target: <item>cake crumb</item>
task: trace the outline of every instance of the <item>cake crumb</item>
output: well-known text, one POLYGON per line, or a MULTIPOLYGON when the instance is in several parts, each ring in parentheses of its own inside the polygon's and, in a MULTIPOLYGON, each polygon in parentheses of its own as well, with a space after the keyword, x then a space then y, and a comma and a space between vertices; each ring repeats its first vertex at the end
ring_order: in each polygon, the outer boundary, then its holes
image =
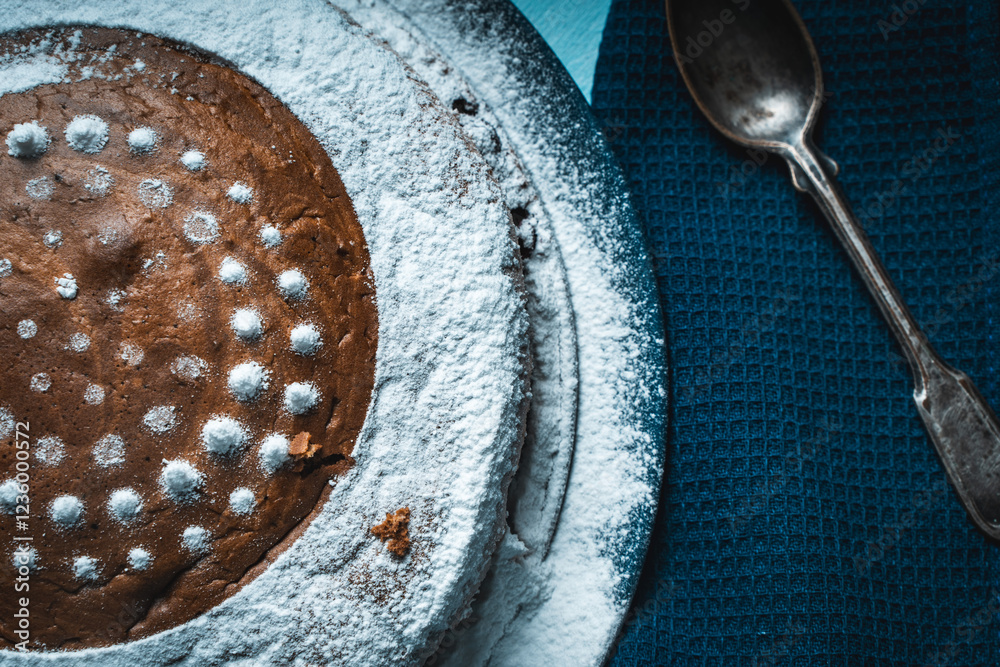
POLYGON ((322 448, 320 444, 310 442, 311 437, 311 433, 307 431, 302 431, 295 436, 291 441, 288 448, 288 452, 290 456, 296 459, 310 459, 322 448))
POLYGON ((371 528, 371 533, 385 543, 388 550, 397 557, 404 557, 409 551, 411 544, 409 533, 410 510, 407 506, 392 513, 386 513, 385 521, 371 528))

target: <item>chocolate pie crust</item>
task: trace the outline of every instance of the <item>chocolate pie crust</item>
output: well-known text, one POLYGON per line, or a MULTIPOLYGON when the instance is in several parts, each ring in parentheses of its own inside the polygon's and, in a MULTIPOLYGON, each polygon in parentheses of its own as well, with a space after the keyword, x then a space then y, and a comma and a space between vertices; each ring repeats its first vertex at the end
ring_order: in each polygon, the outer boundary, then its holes
MULTIPOLYGON (((0 280, 0 405, 30 425, 29 440, 37 455, 41 438, 59 438, 65 451, 61 461, 31 459, 29 531, 18 530, 14 516, 0 513, 0 542, 12 545, 15 535, 30 535, 36 554, 30 580, 32 649, 76 649, 118 644, 183 624, 233 595, 306 528, 339 474, 346 470, 372 394, 378 324, 368 249, 348 195, 325 150, 302 123, 264 88, 215 58, 157 37, 112 29, 70 28, 9 35, 0 42, 0 51, 9 53, 43 39, 70 44, 84 57, 69 63, 65 81, 0 97, 0 132, 4 137, 18 124, 36 120, 52 137, 46 153, 36 158, 0 156, 0 258, 12 259, 13 272, 0 280), (270 434, 307 437, 315 452, 271 471, 259 461, 259 444, 270 434), (93 115, 108 123, 108 141, 97 154, 72 149, 63 132, 75 117, 93 115), (229 455, 207 451, 202 438, 204 424, 220 415, 235 419, 246 430, 246 440, 229 455), (227 374, 236 364, 255 361, 267 370, 267 386, 255 400, 239 401, 227 386, 227 374), (159 482, 166 461, 187 461, 202 477, 200 489, 188 499, 173 498, 159 482), (306 414, 290 414, 283 400, 286 385, 312 382, 319 400, 306 414), (142 510, 132 522, 119 521, 108 509, 109 497, 119 489, 133 489, 142 500, 142 510), (193 214, 208 212, 217 220, 218 237, 210 243, 193 243, 184 226, 193 214), (67 494, 83 502, 82 518, 69 528, 50 519, 51 502, 67 494), (290 329, 308 322, 319 330, 323 344, 310 356, 290 348, 290 329), (230 326, 234 311, 252 308, 264 324, 257 339, 241 339, 230 326), (300 270, 309 282, 305 299, 287 298, 276 281, 287 270, 300 270), (94 445, 111 433, 124 441, 124 460, 111 466, 94 445), (128 133, 147 126, 157 133, 156 148, 143 154, 130 148, 128 133), (244 284, 224 284, 218 270, 227 257, 248 269, 244 284), (139 187, 150 180, 166 184, 170 203, 143 201, 139 187), (236 489, 250 489, 255 503, 249 514, 237 514, 229 498, 236 489), (169 408, 176 425, 160 431, 146 417, 153 407, 169 408), (67 273, 73 276, 79 291, 71 300, 57 292, 55 280, 67 273), (178 158, 192 149, 205 155, 205 167, 192 172, 178 158), (204 528, 208 544, 196 550, 182 536, 188 528, 204 528), (80 577, 73 564, 82 556, 97 563, 96 577, 80 577), (140 547, 152 557, 145 570, 130 565, 129 552, 140 547), (252 188, 252 199, 245 203, 226 195, 236 182, 252 188), (282 241, 273 247, 259 237, 266 225, 278 228, 282 241), (29 184, 47 184, 49 196, 31 196, 29 184), (38 332, 25 339, 17 329, 28 319, 38 332), (48 376, 46 391, 32 390, 32 377, 48 376), (105 392, 100 403, 85 399, 92 385, 105 392), (87 73, 91 61, 101 61, 102 77, 87 73), (84 351, 78 334, 90 339, 84 351)), ((14 570, 0 567, 0 649, 14 648, 14 570)), ((13 433, 0 448, 0 482, 14 476, 13 433)))

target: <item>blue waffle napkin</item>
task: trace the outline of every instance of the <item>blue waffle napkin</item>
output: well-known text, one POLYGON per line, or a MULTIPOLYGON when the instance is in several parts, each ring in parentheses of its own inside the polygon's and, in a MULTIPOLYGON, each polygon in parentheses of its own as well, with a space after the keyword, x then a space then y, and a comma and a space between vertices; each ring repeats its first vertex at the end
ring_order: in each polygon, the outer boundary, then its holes
MULTIPOLYGON (((612 664, 905 665, 1000 665, 1000 551, 973 528, 948 485, 914 407, 910 375, 893 340, 816 207, 793 189, 781 160, 755 155, 724 141, 697 112, 672 62, 662 0, 615 0, 604 32, 592 102, 628 178, 651 245, 666 315, 672 364, 672 409, 667 470, 656 530, 638 594, 612 664)), ((941 354, 972 377, 994 408, 1000 408, 997 325, 1000 284, 1000 130, 999 25, 996 1, 896 0, 794 0, 818 46, 829 96, 815 138, 841 165, 841 183, 905 298, 941 354)))

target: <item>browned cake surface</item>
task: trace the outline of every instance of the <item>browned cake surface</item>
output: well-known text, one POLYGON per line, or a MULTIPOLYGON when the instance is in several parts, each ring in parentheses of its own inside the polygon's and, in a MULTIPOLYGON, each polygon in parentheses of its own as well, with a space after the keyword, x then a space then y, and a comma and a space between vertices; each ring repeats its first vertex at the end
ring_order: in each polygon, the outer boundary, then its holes
MULTIPOLYGON (((377 324, 367 248, 344 187, 322 147, 296 118, 263 88, 226 67, 147 35, 85 28, 78 51, 86 56, 68 70, 73 81, 0 97, 0 132, 4 138, 16 124, 37 120, 53 139, 46 153, 36 160, 0 155, 0 259, 10 259, 13 269, 0 283, 0 406, 31 426, 31 508, 28 532, 18 531, 12 514, 0 511, 0 649, 13 647, 12 615, 16 608, 10 559, 15 535, 31 535, 37 558, 30 580, 33 647, 76 648, 113 644, 182 624, 230 596, 315 510, 330 477, 350 465, 349 456, 365 416, 373 385, 377 324), (70 148, 63 131, 77 115, 96 115, 109 125, 108 143, 92 155, 70 148), (259 462, 262 439, 277 432, 292 441, 321 447, 270 473, 259 462), (230 455, 206 451, 201 431, 209 420, 224 415, 238 421, 248 436, 230 455), (269 385, 256 400, 238 401, 227 385, 229 370, 247 361, 257 362, 269 373, 269 385), (165 461, 186 461, 201 474, 200 490, 185 500, 172 497, 160 483, 165 461), (284 407, 285 387, 296 382, 314 382, 320 402, 305 415, 292 415, 284 407), (184 234, 185 219, 197 210, 213 214, 220 233, 214 242, 196 245, 184 234), (131 488, 142 500, 142 510, 131 523, 114 518, 107 504, 114 491, 131 488), (306 322, 317 326, 324 344, 310 357, 290 349, 290 330, 306 322), (229 325, 235 310, 256 309, 264 325, 260 338, 242 340, 229 325), (50 516, 53 500, 68 495, 81 500, 85 509, 75 526, 62 526, 50 516), (277 287, 278 274, 298 268, 310 283, 306 299, 288 299, 277 287), (146 179, 161 179, 173 192, 167 207, 145 205, 138 192, 146 179), (125 141, 131 130, 149 126, 159 135, 155 151, 137 155, 125 141), (100 71, 124 74, 118 81, 94 77, 77 81, 89 57, 104 56, 114 44, 114 56, 100 71), (246 284, 225 284, 219 277, 220 264, 227 256, 247 267, 246 284), (158 433, 143 420, 158 405, 174 410, 175 426, 158 433), (229 504, 232 492, 249 488, 256 502, 248 515, 238 515, 229 504), (124 442, 123 460, 94 448, 109 433, 124 442), (57 294, 55 279, 69 273, 80 287, 72 301, 57 294), (205 153, 207 165, 191 172, 178 159, 191 148, 205 153), (253 189, 251 203, 236 203, 225 195, 237 180, 253 189), (205 549, 190 549, 181 537, 191 526, 205 529, 205 549), (257 236, 266 223, 281 230, 281 244, 270 248, 257 236), (130 566, 129 552, 141 547, 152 557, 146 570, 130 566), (114 184, 101 196, 97 168, 107 170, 114 184), (93 558, 93 576, 78 576, 80 557, 93 558), (34 322, 38 333, 26 339, 17 330, 25 319, 34 322)), ((0 447, 0 483, 14 476, 13 433, 0 447)), ((39 38, 32 34, 0 42, 0 52, 39 38)), ((73 31, 55 34, 54 43, 65 43, 73 31)))

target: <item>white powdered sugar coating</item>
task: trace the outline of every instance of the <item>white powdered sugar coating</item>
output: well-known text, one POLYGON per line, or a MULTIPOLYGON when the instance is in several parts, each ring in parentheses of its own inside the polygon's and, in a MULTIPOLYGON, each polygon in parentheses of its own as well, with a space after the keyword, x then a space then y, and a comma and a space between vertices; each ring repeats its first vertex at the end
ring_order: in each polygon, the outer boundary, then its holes
POLYGON ((73 562, 73 572, 77 579, 88 581, 93 581, 98 579, 100 574, 100 569, 99 562, 94 558, 87 556, 79 556, 73 562))
POLYGON ((0 278, 4 278, 8 277, 12 274, 13 268, 12 261, 6 258, 2 258, 4 259, 0 259, 0 278))
POLYGON ((318 390, 314 384, 310 382, 296 382, 285 387, 283 404, 285 409, 290 413, 294 415, 301 415, 306 414, 313 410, 319 401, 320 396, 318 390))
POLYGON ((203 476, 196 468, 186 461, 180 460, 169 461, 163 460, 164 466, 159 479, 160 485, 165 494, 175 501, 180 502, 188 502, 194 500, 198 495, 204 482, 203 476))
MULTIPOLYGON (((605 661, 626 612, 634 571, 630 565, 656 506, 664 428, 649 428, 664 396, 663 367, 649 361, 662 354, 659 314, 647 285, 636 285, 636 246, 642 246, 619 172, 608 164, 596 130, 575 124, 583 149, 566 140, 566 107, 579 106, 574 96, 567 97, 522 63, 525 43, 481 20, 470 19, 468 7, 439 0, 401 0, 392 4, 415 18, 420 30, 413 46, 399 27, 404 22, 385 2, 337 1, 367 29, 386 38, 444 100, 457 99, 454 79, 466 75, 474 85, 480 116, 492 111, 528 173, 542 203, 538 210, 547 225, 537 231, 550 236, 549 246, 526 261, 527 280, 547 281, 556 273, 532 260, 552 248, 566 257, 564 279, 567 284, 579 358, 579 418, 571 444, 573 461, 555 535, 548 550, 527 550, 516 535, 508 534, 494 562, 494 570, 472 611, 471 623, 462 623, 434 658, 434 664, 456 667, 531 664, 598 664, 605 661), (448 46, 447 59, 427 57, 418 47, 427 44, 448 46)), ((541 331, 535 341, 559 334, 559 322, 542 318, 531 323, 541 331)), ((476 143, 488 155, 486 141, 476 143)))
POLYGON ((291 300, 303 300, 307 295, 309 283, 304 274, 299 269, 291 269, 283 272, 277 277, 277 284, 280 291, 285 298, 291 300))
POLYGON ((125 460, 125 441, 119 436, 114 434, 110 434, 103 437, 95 443, 92 452, 93 459, 99 466, 107 468, 121 465, 125 460))
POLYGON ((106 168, 99 166, 95 166, 94 168, 87 171, 84 187, 90 193, 98 197, 106 196, 114 184, 114 179, 106 168))
POLYGON ((140 571, 146 570, 152 563, 153 559, 151 554, 145 549, 137 547, 129 551, 128 558, 130 567, 135 570, 140 571))
POLYGON ((25 190, 29 197, 36 200, 49 200, 54 192, 54 185, 50 179, 46 176, 42 176, 31 180, 26 183, 25 190))
POLYGON ((0 407, 0 438, 7 438, 15 432, 16 421, 13 413, 7 409, 8 408, 0 407))
POLYGON ((39 393, 45 393, 51 386, 52 382, 50 376, 45 373, 37 373, 31 377, 29 384, 32 391, 39 393))
POLYGON ((191 322, 199 318, 201 311, 195 303, 186 301, 178 304, 177 307, 177 315, 180 320, 186 322, 191 322))
POLYGON ((181 156, 180 161, 183 166, 190 171, 196 172, 201 170, 205 167, 206 163, 205 155, 201 152, 193 149, 184 152, 181 156))
POLYGON ((230 323, 231 327, 238 337, 246 341, 253 341, 258 339, 262 335, 263 329, 263 324, 260 315, 253 309, 242 308, 235 310, 231 318, 230 323))
POLYGON ((39 125, 37 121, 32 121, 28 123, 15 124, 14 128, 8 133, 6 140, 9 155, 18 158, 35 158, 44 154, 47 150, 51 140, 45 127, 39 125))
POLYGON ((227 192, 227 197, 232 201, 239 204, 248 204, 252 202, 253 198, 253 189, 244 183, 242 182, 236 182, 231 186, 227 192))
MULTIPOLYGON (((18 503, 17 500, 19 495, 22 495, 22 486, 16 481, 11 478, 0 483, 0 510, 8 514, 15 514, 18 503)), ((25 486, 24 491, 28 490, 25 486)))
POLYGON ((72 274, 67 273, 62 276, 54 279, 57 293, 63 298, 69 300, 75 299, 78 293, 78 285, 76 280, 72 274))
POLYGON ((234 490, 230 496, 230 509, 235 514, 244 516, 251 514, 256 505, 256 500, 253 491, 248 488, 242 487, 234 490))
POLYGON ((128 523, 134 520, 142 510, 143 506, 143 502, 141 498, 135 490, 130 488, 122 488, 114 491, 109 498, 107 507, 110 515, 116 520, 121 523, 128 523))
POLYGON ((149 127, 138 127, 130 132, 127 138, 127 142, 132 152, 136 154, 146 154, 155 150, 158 138, 157 132, 149 127))
POLYGON ((67 349, 77 353, 82 353, 87 351, 90 347, 91 341, 89 335, 82 333, 75 333, 70 336, 67 349))
POLYGON ((225 257, 221 263, 218 275, 220 280, 224 283, 232 285, 241 285, 246 283, 248 274, 246 267, 243 264, 231 257, 225 257))
POLYGON ((107 123, 96 115, 77 115, 67 126, 65 130, 65 137, 70 148, 84 153, 93 154, 99 153, 105 146, 108 140, 109 127, 107 123))
POLYGON ((37 550, 33 547, 29 547, 21 543, 14 551, 12 555, 11 562, 14 568, 21 571, 21 568, 26 568, 30 572, 36 570, 38 557, 37 550))
POLYGON ((61 231, 55 230, 50 230, 43 235, 42 239, 45 246, 49 248, 59 248, 62 244, 63 235, 61 231))
POLYGON ((198 245, 210 244, 216 241, 220 235, 220 231, 218 223, 215 217, 212 213, 205 211, 195 211, 184 218, 183 230, 186 237, 191 243, 198 245))
POLYGON ((20 321, 17 326, 17 332, 20 337, 24 339, 29 339, 34 337, 37 333, 38 329, 36 323, 32 320, 26 319, 20 321))
POLYGON ((246 429, 236 420, 228 416, 212 417, 203 427, 201 433, 201 442, 207 452, 222 456, 233 454, 241 449, 247 438, 246 429))
POLYGON ((279 434, 271 434, 264 439, 260 447, 258 456, 261 468, 269 474, 273 474, 290 460, 289 450, 290 442, 287 437, 279 434))
POLYGON ((190 355, 185 355, 179 357, 172 362, 170 367, 171 373, 180 378, 189 381, 195 381, 202 377, 208 369, 208 363, 196 356, 190 355))
MULTIPOLYGON (((358 665, 414 664, 425 654, 473 594, 501 532, 505 495, 501 481, 511 475, 522 421, 527 323, 517 283, 517 263, 507 209, 482 157, 470 148, 449 110, 412 79, 397 57, 321 0, 292 0, 279 4, 249 0, 238 16, 196 3, 183 10, 130 0, 103 4, 27 1, 0 17, 0 26, 43 23, 98 22, 156 33, 213 51, 265 86, 303 120, 330 155, 346 187, 369 248, 379 319, 379 346, 372 400, 352 457, 358 462, 332 487, 330 497, 302 536, 240 593, 184 625, 140 641, 69 654, 15 655, 17 663, 58 662, 76 665, 126 665, 192 655, 202 664, 229 662, 236 655, 249 664, 335 663, 339 657, 358 665), (407 505, 414 512, 410 527, 422 557, 396 561, 369 531, 386 513, 407 505), (373 600, 359 572, 369 572, 371 580, 393 579, 389 600, 373 600), (275 25, 303 27, 276 31, 275 25)), ((38 82, 49 81, 57 70, 48 59, 38 82)))
POLYGON ((127 296, 125 289, 113 288, 106 294, 105 303, 113 310, 120 312, 124 310, 124 302, 127 296))
POLYGON ((282 235, 279 229, 272 225, 264 225, 259 232, 259 238, 265 247, 272 248, 279 246, 282 242, 282 235))
POLYGON ((119 358, 127 364, 131 366, 137 366, 141 364, 145 357, 145 352, 141 347, 133 343, 124 342, 119 345, 119 358))
POLYGON ((97 405, 101 405, 104 401, 106 393, 104 388, 99 385, 93 384, 89 384, 84 393, 84 400, 87 404, 96 406, 97 405))
POLYGON ((230 391, 236 399, 242 402, 251 402, 259 398, 262 393, 269 388, 270 372, 257 362, 246 362, 235 366, 228 374, 228 386, 230 391))
POLYGON ((174 429, 179 422, 176 406, 163 405, 151 408, 143 417, 143 422, 144 426, 155 434, 161 434, 166 433, 174 429))
POLYGON ((74 496, 64 495, 56 498, 51 504, 49 510, 49 515, 52 521, 62 528, 70 528, 78 524, 83 515, 84 506, 81 500, 74 496))
POLYGON ((208 551, 209 547, 209 535, 205 528, 198 526, 189 526, 184 531, 182 535, 182 541, 185 548, 192 553, 200 555, 208 551))
POLYGON ((173 200, 173 188, 167 183, 158 179, 145 179, 138 185, 137 192, 139 198, 146 207, 152 209, 169 207, 173 200))
POLYGON ((305 356, 310 356, 316 353, 322 345, 322 339, 319 331, 316 326, 310 323, 295 326, 290 333, 290 339, 291 349, 298 354, 305 356))

